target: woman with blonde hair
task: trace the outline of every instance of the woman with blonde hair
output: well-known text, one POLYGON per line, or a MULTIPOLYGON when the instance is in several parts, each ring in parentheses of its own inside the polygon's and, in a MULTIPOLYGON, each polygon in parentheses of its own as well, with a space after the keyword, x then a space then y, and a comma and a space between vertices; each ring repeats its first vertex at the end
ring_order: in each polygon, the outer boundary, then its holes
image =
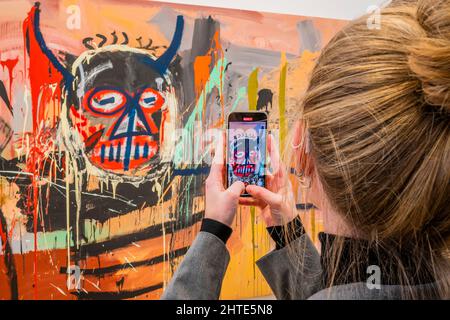
POLYGON ((229 259, 225 243, 232 231, 231 227, 238 204, 259 206, 268 229, 277 247, 256 263, 278 299, 422 299, 449 298, 450 186, 450 2, 446 0, 420 0, 416 1, 395 1, 381 11, 381 29, 367 28, 367 16, 353 21, 337 34, 323 50, 312 73, 292 136, 292 157, 284 163, 292 165, 307 189, 307 200, 321 210, 324 218, 324 232, 319 234, 321 253, 317 251, 303 227, 297 213, 284 166, 279 161, 272 138, 268 140, 272 163, 279 164, 279 171, 268 177, 267 189, 256 186, 246 186, 253 199, 239 198, 246 187, 239 181, 226 190, 223 186, 223 151, 219 147, 206 184, 206 208, 201 230, 162 297, 168 299, 217 299, 229 259), (378 270, 380 283, 368 282, 368 270, 378 270))

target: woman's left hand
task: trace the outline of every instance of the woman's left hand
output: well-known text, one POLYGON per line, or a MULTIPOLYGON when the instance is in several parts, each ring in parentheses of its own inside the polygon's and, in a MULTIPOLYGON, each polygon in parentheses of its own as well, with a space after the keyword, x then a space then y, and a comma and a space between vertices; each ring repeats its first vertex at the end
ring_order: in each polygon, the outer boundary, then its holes
POLYGON ((215 150, 215 154, 212 163, 210 173, 205 183, 206 191, 205 218, 213 219, 231 227, 233 221, 236 214, 237 209, 240 196, 245 190, 245 186, 243 182, 239 181, 235 182, 227 189, 224 188, 224 174, 225 170, 224 159, 224 153, 223 138, 222 138, 215 150))

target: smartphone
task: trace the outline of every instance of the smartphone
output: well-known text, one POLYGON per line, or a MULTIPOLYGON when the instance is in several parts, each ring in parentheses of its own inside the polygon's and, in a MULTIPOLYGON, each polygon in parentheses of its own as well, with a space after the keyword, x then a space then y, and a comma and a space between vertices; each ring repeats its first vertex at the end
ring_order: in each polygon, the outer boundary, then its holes
MULTIPOLYGON (((233 112, 228 116, 227 129, 227 159, 226 163, 227 173, 227 188, 237 181, 241 181, 246 185, 252 184, 264 187, 266 186, 265 178, 266 162, 267 121, 267 114, 264 112, 233 112)), ((246 197, 251 197, 248 193, 244 192, 241 196, 246 197)))

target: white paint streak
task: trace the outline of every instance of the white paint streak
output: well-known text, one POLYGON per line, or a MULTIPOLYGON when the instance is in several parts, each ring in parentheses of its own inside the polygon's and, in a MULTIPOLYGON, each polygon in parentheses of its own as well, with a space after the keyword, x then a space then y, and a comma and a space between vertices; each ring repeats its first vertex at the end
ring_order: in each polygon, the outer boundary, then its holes
POLYGON ((65 296, 68 296, 66 294, 62 289, 51 283, 50 284, 50 285, 57 289, 59 292, 65 296))

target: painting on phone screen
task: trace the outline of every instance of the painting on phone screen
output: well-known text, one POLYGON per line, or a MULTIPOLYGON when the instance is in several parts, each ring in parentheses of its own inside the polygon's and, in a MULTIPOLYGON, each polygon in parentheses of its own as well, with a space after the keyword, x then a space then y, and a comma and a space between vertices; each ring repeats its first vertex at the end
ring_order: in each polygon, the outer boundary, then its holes
POLYGON ((265 182, 266 142, 266 122, 230 122, 228 136, 228 181, 230 185, 237 181, 242 181, 246 185, 257 185, 263 187, 265 186, 265 182))

